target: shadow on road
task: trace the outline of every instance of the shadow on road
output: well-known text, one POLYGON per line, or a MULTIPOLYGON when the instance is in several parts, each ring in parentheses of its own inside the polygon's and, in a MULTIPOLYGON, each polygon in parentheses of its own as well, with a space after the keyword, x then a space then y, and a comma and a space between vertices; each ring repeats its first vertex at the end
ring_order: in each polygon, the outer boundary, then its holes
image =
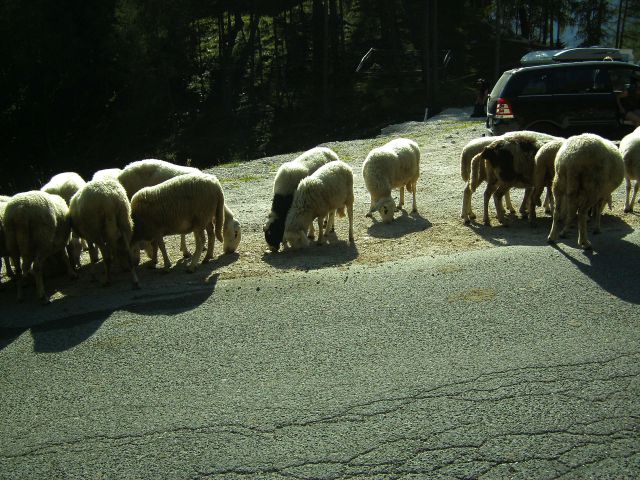
POLYGON ((159 272, 150 271, 140 290, 109 291, 109 287, 98 287, 92 292, 79 297, 57 299, 49 306, 27 303, 19 305, 12 309, 12 318, 4 318, 0 323, 0 352, 29 329, 34 341, 34 351, 43 353, 64 351, 80 344, 92 336, 115 311, 126 311, 140 315, 175 314, 193 310, 211 298, 215 291, 219 274, 214 272, 222 263, 235 261, 232 255, 203 265, 194 274, 188 274, 178 271, 167 274, 165 278, 183 274, 192 283, 197 283, 198 287, 176 288, 174 282, 166 289, 154 283, 152 277, 158 275, 165 276, 159 272), (92 302, 93 310, 68 315, 64 315, 72 302, 77 307, 79 302, 92 302), (48 312, 53 307, 57 312, 48 312), (150 287, 145 291, 145 284, 150 287), (57 318, 51 320, 52 315, 57 318))
MULTIPOLYGON (((492 226, 486 226, 480 223, 473 222, 467 227, 488 242, 494 245, 519 245, 526 246, 547 245, 547 237, 550 231, 552 221, 550 216, 538 217, 536 227, 530 226, 527 219, 523 219, 514 215, 508 215, 509 225, 505 226, 499 224, 496 219, 492 217, 492 226)), ((633 231, 632 227, 619 217, 604 213, 601 220, 602 234, 593 235, 589 224, 589 238, 596 250, 600 243, 612 239, 620 239, 633 231)), ((577 230, 575 222, 564 239, 560 239, 560 243, 573 247, 577 247, 577 230)))
POLYGON ((432 226, 431 222, 424 218, 418 213, 409 214, 403 209, 400 216, 395 218, 391 223, 384 223, 380 221, 374 216, 372 225, 366 230, 371 237, 388 239, 399 238, 408 234, 426 230, 432 226))
POLYGON ((338 240, 334 234, 328 234, 327 237, 330 243, 320 246, 312 243, 309 247, 295 251, 291 250, 274 253, 264 253, 261 259, 273 267, 284 270, 295 268, 301 270, 312 270, 338 266, 352 261, 357 258, 359 253, 356 244, 350 245, 346 240, 338 240))
POLYGON ((562 243, 552 246, 573 264, 584 274, 607 292, 624 301, 635 304, 640 304, 640 288, 638 288, 638 271, 640 271, 640 246, 621 239, 608 239, 600 243, 598 251, 583 251, 584 262, 565 251, 562 243))

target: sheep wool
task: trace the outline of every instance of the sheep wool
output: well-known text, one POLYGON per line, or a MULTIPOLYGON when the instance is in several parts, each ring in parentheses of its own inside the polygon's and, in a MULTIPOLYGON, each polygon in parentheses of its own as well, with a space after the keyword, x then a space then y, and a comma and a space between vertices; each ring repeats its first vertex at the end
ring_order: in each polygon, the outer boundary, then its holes
POLYGON ((560 148, 555 159, 555 174, 552 186, 552 191, 555 203, 551 230, 548 237, 549 244, 557 242, 560 218, 564 215, 564 227, 559 236, 564 236, 577 213, 578 225, 578 245, 584 249, 593 248, 587 237, 587 220, 589 209, 594 213, 595 232, 600 232, 600 216, 605 203, 609 200, 611 194, 621 183, 624 176, 624 165, 620 152, 613 143, 594 134, 583 134, 568 138, 560 148))
MULTIPOLYGON (((337 154, 327 147, 316 147, 305 152, 293 160, 282 164, 276 174, 274 181, 272 207, 267 221, 263 228, 266 242, 274 253, 278 251, 283 238, 287 214, 291 206, 296 189, 302 179, 312 174, 320 167, 330 162, 339 160, 337 154)), ((313 236, 313 226, 309 234, 313 236)))
POLYGON ((32 270, 35 279, 37 296, 43 304, 50 303, 49 297, 45 293, 43 281, 43 264, 48 257, 58 253, 64 257, 67 270, 72 277, 76 276, 65 253, 64 249, 69 240, 70 234, 70 224, 67 205, 62 197, 41 191, 30 191, 16 194, 6 205, 4 221, 7 249, 16 271, 17 296, 19 301, 23 300, 22 285, 22 276, 23 270, 28 271, 33 263, 32 270))
POLYGON ((633 212, 633 207, 636 200, 640 182, 640 126, 631 133, 625 136, 622 140, 619 147, 623 160, 625 168, 626 195, 624 212, 633 212), (630 199, 631 187, 631 182, 635 180, 632 197, 630 199))
MULTIPOLYGON (((103 284, 109 284, 111 280, 111 265, 114 259, 124 252, 125 262, 132 275, 133 284, 136 288, 139 284, 131 252, 131 240, 133 229, 133 223, 131 217, 131 207, 124 188, 118 181, 111 178, 105 178, 101 180, 93 180, 89 182, 72 197, 69 212, 72 227, 75 232, 90 243, 90 250, 96 244, 102 256, 105 272, 103 284)), ((95 269, 97 258, 95 252, 91 252, 91 259, 95 269)))
POLYGON ((307 232, 314 219, 317 219, 319 233, 317 242, 321 245, 323 238, 323 222, 325 217, 336 211, 340 216, 344 216, 344 210, 346 206, 349 222, 349 242, 353 244, 353 205, 354 201, 352 169, 344 162, 337 160, 322 166, 311 175, 301 181, 296 190, 293 201, 285 222, 284 241, 291 247, 295 249, 307 246, 309 242, 307 232))
POLYGON ((417 212, 416 197, 416 187, 420 172, 420 152, 417 143, 409 139, 401 138, 391 141, 380 147, 373 149, 367 156, 363 164, 362 169, 365 184, 371 198, 371 204, 367 216, 371 216, 373 212, 378 211, 382 218, 383 222, 387 223, 393 220, 396 209, 395 203, 391 196, 392 189, 400 188, 400 198, 397 210, 404 206, 404 187, 413 194, 412 212, 417 212))
MULTIPOLYGON (((195 233, 196 249, 188 268, 189 272, 194 272, 204 245, 204 233, 208 223, 213 223, 215 230, 215 237, 223 242, 224 204, 224 193, 218 180, 214 175, 206 174, 200 172, 181 175, 154 186, 142 188, 131 199, 132 216, 134 224, 133 242, 150 241, 157 243, 163 256, 164 269, 169 270, 171 263, 167 254, 163 239, 165 235, 195 233)), ((213 237, 210 243, 213 252, 213 237)))

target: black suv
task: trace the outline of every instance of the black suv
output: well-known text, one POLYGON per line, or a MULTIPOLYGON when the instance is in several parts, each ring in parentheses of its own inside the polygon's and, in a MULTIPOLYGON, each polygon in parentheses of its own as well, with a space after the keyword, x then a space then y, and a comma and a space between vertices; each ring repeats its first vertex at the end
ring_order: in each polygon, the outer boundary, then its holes
POLYGON ((487 128, 492 135, 500 135, 506 132, 525 129, 563 136, 589 132, 615 137, 630 131, 633 127, 624 124, 620 115, 616 96, 621 94, 629 83, 632 76, 640 76, 640 66, 624 62, 612 61, 587 61, 553 64, 518 68, 504 72, 491 91, 487 105, 487 128))

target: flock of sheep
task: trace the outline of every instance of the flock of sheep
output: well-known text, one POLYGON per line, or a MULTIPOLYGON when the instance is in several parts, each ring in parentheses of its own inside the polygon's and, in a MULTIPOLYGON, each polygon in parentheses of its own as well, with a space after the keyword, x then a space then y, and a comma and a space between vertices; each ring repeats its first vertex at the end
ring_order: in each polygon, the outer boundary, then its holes
MULTIPOLYGON (((76 277, 83 245, 88 249, 95 277, 100 252, 104 269, 103 285, 110 284, 112 263, 117 260, 122 267, 130 271, 134 287, 140 287, 136 269, 143 248, 154 266, 157 262, 157 249, 161 252, 165 271, 171 267, 163 237, 180 233, 183 256, 192 256, 187 270, 193 273, 201 256, 207 234, 207 248, 203 263, 212 258, 216 238, 222 242, 224 253, 235 252, 241 240, 241 227, 225 200, 223 189, 216 176, 191 167, 181 166, 160 160, 148 159, 131 163, 123 169, 99 170, 88 183, 73 171, 55 175, 42 189, 0 197, 0 258, 4 259, 7 275, 15 277, 19 302, 23 299, 23 274, 29 272, 34 276, 37 298, 46 305, 50 301, 43 284, 44 261, 53 256, 61 257, 71 277, 76 277), (195 235, 195 253, 188 253, 184 236, 190 232, 195 235)), ((281 244, 291 248, 305 247, 316 234, 312 223, 317 220, 318 242, 322 242, 324 231, 333 231, 335 214, 349 217, 349 242, 353 243, 353 170, 328 148, 318 147, 281 166, 276 175, 272 209, 264 229, 265 239, 272 250, 277 251, 281 244)), ((416 143, 406 139, 398 139, 371 152, 365 163, 364 176, 372 197, 371 212, 379 210, 385 221, 392 221, 395 208, 390 190, 400 187, 404 199, 404 185, 412 194, 415 211, 415 188, 419 173, 420 153, 416 143)))
POLYGON ((553 212, 551 230, 548 237, 548 243, 556 243, 559 236, 564 237, 573 220, 577 218, 578 230, 578 245, 584 249, 591 249, 591 244, 587 237, 587 218, 592 217, 594 221, 594 233, 600 233, 600 217, 606 203, 611 209, 611 194, 626 177, 626 198, 624 212, 631 212, 636 199, 640 177, 640 126, 635 131, 624 137, 618 149, 612 142, 594 134, 582 134, 565 139, 531 131, 510 132, 501 136, 475 139, 464 147, 461 157, 461 176, 466 183, 463 195, 461 218, 467 224, 476 217, 471 208, 471 195, 481 183, 485 182, 483 221, 485 225, 490 225, 488 205, 493 195, 498 220, 502 225, 506 223, 503 199, 511 212, 515 213, 509 197, 510 188, 525 188, 525 193, 519 212, 534 225, 536 218, 535 207, 540 204, 541 193, 546 188, 545 210, 549 213, 553 212), (633 193, 631 197, 631 180, 635 180, 633 193), (561 221, 564 227, 559 231, 561 221))
MULTIPOLYGON (((182 254, 191 258, 187 271, 194 271, 204 249, 206 232, 207 247, 203 263, 213 258, 215 238, 222 242, 224 253, 235 252, 241 240, 241 227, 225 200, 223 189, 216 176, 193 168, 153 159, 132 162, 123 169, 99 170, 88 183, 73 171, 58 174, 39 190, 20 193, 10 197, 0 197, 0 258, 4 259, 8 275, 16 277, 18 300, 22 300, 23 272, 31 272, 35 280, 37 297, 45 304, 49 302, 43 283, 43 266, 46 258, 57 255, 63 259, 70 275, 76 278, 83 246, 88 249, 95 276, 100 251, 104 268, 104 284, 110 283, 112 262, 117 261, 131 273, 134 286, 139 286, 136 268, 143 248, 155 267, 159 248, 165 271, 172 266, 162 237, 180 233, 182 254), (195 253, 188 253, 185 237, 189 232, 195 235, 195 253)), ((466 224, 475 218, 471 205, 471 195, 485 181, 483 222, 489 226, 488 204, 493 195, 499 223, 506 223, 503 202, 515 214, 509 195, 510 188, 525 188, 525 194, 520 213, 534 223, 542 191, 547 188, 546 210, 554 216, 548 242, 557 242, 577 216, 579 247, 591 249, 586 230, 587 216, 594 217, 595 231, 599 231, 601 211, 625 176, 627 181, 625 212, 633 210, 640 178, 640 131, 640 127, 622 140, 619 149, 610 141, 593 134, 584 134, 565 139, 529 131, 512 132, 498 137, 485 137, 473 140, 464 147, 461 156, 461 174, 465 183, 461 216, 466 224), (630 200, 631 180, 635 180, 633 196, 630 200), (558 232, 561 220, 564 228, 558 232)), ((272 207, 264 228, 265 241, 273 253, 283 248, 304 248, 316 236, 314 220, 317 224, 317 243, 322 244, 325 233, 334 231, 335 215, 349 217, 349 243, 354 243, 353 226, 354 185, 352 169, 329 148, 316 147, 281 165, 274 178, 272 207)), ((411 139, 399 138, 370 151, 362 165, 362 175, 371 200, 368 217, 377 212, 385 223, 391 222, 404 204, 404 188, 413 195, 411 212, 417 212, 416 191, 420 170, 420 149, 411 139), (392 196, 393 189, 401 191, 397 206, 392 196)))

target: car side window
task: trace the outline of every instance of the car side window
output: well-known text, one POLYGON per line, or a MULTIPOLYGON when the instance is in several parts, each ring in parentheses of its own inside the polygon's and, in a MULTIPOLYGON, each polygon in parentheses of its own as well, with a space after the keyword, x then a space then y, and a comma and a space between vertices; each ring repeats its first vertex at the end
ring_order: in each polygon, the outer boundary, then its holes
POLYGON ((566 94, 577 94, 590 93, 594 91, 594 81, 596 74, 595 69, 589 69, 581 68, 579 69, 564 69, 554 72, 557 78, 554 83, 556 91, 553 93, 566 94))
POLYGON ((540 95, 549 93, 548 90, 548 76, 546 72, 536 72, 526 78, 525 82, 521 91, 521 95, 540 95))

